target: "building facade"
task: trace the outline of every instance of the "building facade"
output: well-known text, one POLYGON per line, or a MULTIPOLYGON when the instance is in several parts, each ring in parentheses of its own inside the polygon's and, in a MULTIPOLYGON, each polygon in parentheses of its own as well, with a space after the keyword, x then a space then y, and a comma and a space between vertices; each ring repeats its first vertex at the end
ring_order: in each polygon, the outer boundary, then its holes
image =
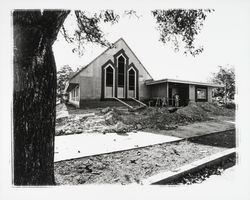
POLYGON ((115 42, 112 48, 109 48, 90 63, 73 74, 70 78, 65 90, 69 95, 69 102, 77 107, 89 107, 105 105, 108 106, 115 97, 121 100, 136 99, 142 101, 158 98, 166 98, 169 105, 173 105, 174 98, 178 94, 180 106, 185 106, 190 101, 205 101, 212 102, 212 89, 216 87, 221 87, 223 86, 206 83, 194 82, 171 79, 153 80, 152 76, 149 73, 137 57, 122 38, 115 42))

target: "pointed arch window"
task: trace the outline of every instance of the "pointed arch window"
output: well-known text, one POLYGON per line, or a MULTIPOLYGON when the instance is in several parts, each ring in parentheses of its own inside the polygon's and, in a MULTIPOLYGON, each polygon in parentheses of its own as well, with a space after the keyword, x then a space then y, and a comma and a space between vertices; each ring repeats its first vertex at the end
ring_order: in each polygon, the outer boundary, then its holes
POLYGON ((128 72, 128 97, 131 97, 136 98, 136 72, 134 68, 130 68, 128 72))
POLYGON ((126 61, 123 55, 120 55, 117 60, 118 74, 118 98, 124 98, 125 94, 124 88, 125 86, 125 65, 126 61))
POLYGON ((104 69, 105 75, 105 98, 109 98, 114 97, 115 79, 115 77, 114 72, 115 72, 114 68, 110 65, 109 65, 104 69))

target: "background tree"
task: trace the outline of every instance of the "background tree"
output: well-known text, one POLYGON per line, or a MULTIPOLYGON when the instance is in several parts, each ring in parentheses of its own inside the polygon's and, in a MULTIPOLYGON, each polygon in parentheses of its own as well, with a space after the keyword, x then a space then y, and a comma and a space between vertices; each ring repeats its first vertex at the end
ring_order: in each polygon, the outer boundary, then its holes
POLYGON ((213 73, 212 82, 216 83, 217 84, 222 84, 226 87, 222 88, 219 88, 215 89, 215 91, 214 96, 217 97, 224 99, 224 102, 227 103, 230 101, 234 100, 235 92, 235 71, 233 67, 228 68, 220 66, 217 67, 219 67, 219 71, 217 73, 213 73))
POLYGON ((194 42, 196 37, 200 32, 203 26, 203 24, 206 18, 208 13, 212 12, 214 10, 208 9, 204 10, 200 9, 193 10, 177 9, 172 9, 168 10, 157 10, 151 11, 156 21, 160 35, 160 41, 166 44, 170 42, 174 45, 174 50, 179 51, 182 43, 184 46, 184 53, 193 55, 193 56, 197 55, 203 51, 203 46, 195 47, 194 42))
POLYGON ((58 70, 60 71, 57 71, 57 98, 61 99, 66 85, 66 83, 69 79, 70 74, 74 72, 73 71, 72 69, 69 65, 65 65, 58 70))
MULTIPOLYGON (((63 25, 64 21, 70 12, 69 10, 55 10, 51 11, 45 10, 14 10, 13 15, 14 47, 14 81, 13 104, 13 124, 14 146, 14 185, 41 185, 54 184, 54 149, 56 93, 56 67, 53 53, 52 46, 57 37, 59 31, 61 31, 68 42, 76 42, 78 46, 77 51, 81 51, 87 41, 105 46, 113 46, 104 37, 104 35, 100 28, 100 22, 109 22, 114 23, 118 22, 120 16, 109 10, 90 14, 80 11, 74 11, 78 26, 71 37, 63 25)), ((206 11, 202 10, 171 10, 165 12, 160 10, 156 10, 152 12, 157 21, 162 38, 167 38, 171 35, 177 36, 183 39, 188 49, 192 49, 194 36, 203 23, 195 23, 204 20, 206 11)), ((128 15, 136 13, 127 10, 128 15)))

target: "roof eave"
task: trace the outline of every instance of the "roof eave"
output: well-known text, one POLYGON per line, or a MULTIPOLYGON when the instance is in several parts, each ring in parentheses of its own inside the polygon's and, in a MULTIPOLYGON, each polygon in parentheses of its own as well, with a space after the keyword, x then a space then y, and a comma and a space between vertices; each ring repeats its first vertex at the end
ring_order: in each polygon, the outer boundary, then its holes
MULTIPOLYGON (((69 80, 73 79, 76 76, 84 69, 85 69, 89 66, 96 60, 111 48, 109 47, 100 54, 96 57, 89 63, 84 67, 79 70, 80 71, 75 72, 75 74, 71 75, 73 76, 69 78, 69 80)), ((148 74, 151 78, 152 78, 151 74, 150 74, 139 59, 129 46, 123 38, 119 38, 118 40, 113 43, 114 45, 121 40, 126 44, 129 49, 136 58, 140 64, 141 64, 144 69, 148 74)))
POLYGON ((181 80, 171 79, 161 79, 163 80, 158 80, 154 81, 150 80, 151 81, 145 81, 147 82, 144 84, 148 85, 152 85, 164 83, 180 83, 184 84, 197 85, 202 85, 211 87, 220 88, 224 87, 224 85, 220 85, 209 83, 200 82, 188 81, 181 80))
POLYGON ((79 86, 79 83, 69 83, 65 88, 64 92, 66 93, 70 91, 77 86, 79 86))

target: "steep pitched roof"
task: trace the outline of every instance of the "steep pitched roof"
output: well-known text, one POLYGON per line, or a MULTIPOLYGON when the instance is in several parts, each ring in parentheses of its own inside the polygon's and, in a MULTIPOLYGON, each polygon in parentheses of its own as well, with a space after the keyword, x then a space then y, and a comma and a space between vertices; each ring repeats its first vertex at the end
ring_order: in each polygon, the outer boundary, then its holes
POLYGON ((87 65, 83 66, 81 68, 74 72, 70 73, 69 78, 70 79, 72 79, 74 77, 76 77, 74 76, 80 72, 78 71, 81 71, 87 67, 87 65))
POLYGON ((121 40, 125 43, 128 48, 139 62, 142 66, 144 69, 148 74, 151 78, 152 79, 153 79, 151 75, 147 70, 139 59, 129 46, 123 38, 121 38, 117 41, 121 40))
MULTIPOLYGON (((98 56, 94 59, 88 64, 80 69, 70 76, 69 80, 70 80, 80 73, 81 71, 89 66, 100 57, 109 50, 112 48, 108 48, 104 51, 98 56)), ((152 79, 153 79, 149 72, 147 70, 143 65, 136 55, 128 45, 123 38, 119 38, 114 44, 114 45, 120 41, 123 41, 125 44, 135 57, 142 66, 144 69, 152 79)))

